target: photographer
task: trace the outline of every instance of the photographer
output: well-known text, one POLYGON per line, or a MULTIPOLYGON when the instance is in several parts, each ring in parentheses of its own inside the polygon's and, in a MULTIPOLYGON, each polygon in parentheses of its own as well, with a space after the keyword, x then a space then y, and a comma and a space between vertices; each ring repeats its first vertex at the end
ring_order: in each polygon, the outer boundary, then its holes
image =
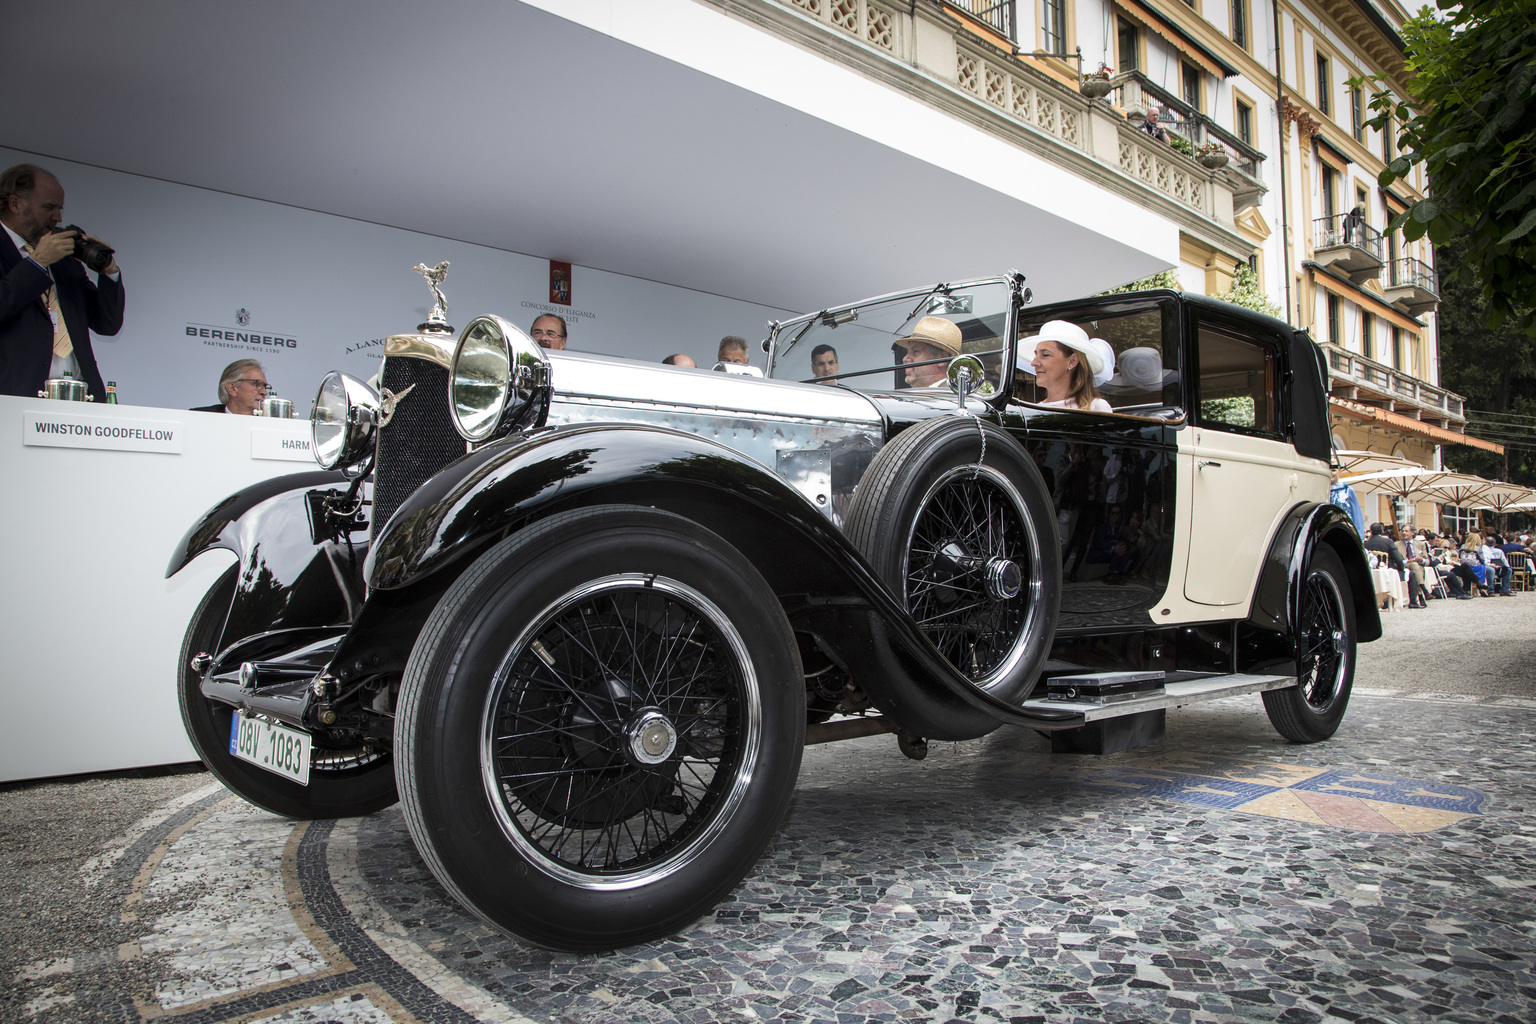
POLYGON ((73 226, 60 230, 65 194, 56 176, 32 164, 18 164, 0 175, 0 280, 0 394, 34 397, 46 379, 69 373, 84 382, 97 403, 105 400, 105 388, 92 350, 90 332, 114 336, 122 326, 125 297, 112 248, 73 226))

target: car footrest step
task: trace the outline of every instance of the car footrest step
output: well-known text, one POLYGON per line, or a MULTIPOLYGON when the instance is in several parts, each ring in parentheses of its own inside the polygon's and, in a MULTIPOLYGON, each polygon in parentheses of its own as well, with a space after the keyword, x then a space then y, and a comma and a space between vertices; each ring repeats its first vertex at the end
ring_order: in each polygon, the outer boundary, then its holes
POLYGON ((1241 694, 1262 692, 1296 685, 1296 677, 1287 675, 1232 674, 1165 683, 1161 672, 1123 672, 1054 677, 1048 680, 1048 696, 1024 701, 1023 708, 1034 711, 1067 712, 1081 715, 1086 722, 1203 702, 1241 694))

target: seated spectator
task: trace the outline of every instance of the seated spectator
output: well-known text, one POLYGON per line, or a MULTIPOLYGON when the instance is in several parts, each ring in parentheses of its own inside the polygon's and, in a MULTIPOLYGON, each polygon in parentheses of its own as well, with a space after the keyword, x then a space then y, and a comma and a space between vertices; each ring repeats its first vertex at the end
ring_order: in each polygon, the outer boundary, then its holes
POLYGON ((1511 578, 1510 567, 1499 537, 1491 534, 1480 549, 1480 555, 1489 574, 1488 584, 1491 591, 1502 596, 1511 596, 1510 589, 1511 578))
MULTIPOLYGON (((1397 548, 1386 534, 1386 528, 1380 523, 1372 523, 1369 528, 1369 536, 1364 545, 1366 549, 1384 556, 1389 568, 1401 576, 1407 571, 1405 564, 1397 548)), ((1410 590, 1410 608, 1424 608, 1425 604, 1415 591, 1410 590)))
POLYGON ((249 358, 234 361, 225 368, 220 377, 218 391, 221 403, 203 407, 195 407, 189 411, 196 411, 242 415, 255 415, 262 401, 271 390, 260 362, 249 358))
POLYGON ((696 367, 696 364, 689 355, 681 353, 677 353, 668 356, 662 360, 662 364, 689 368, 696 367))
POLYGON ((1453 571, 1458 562, 1454 557, 1448 554, 1449 549, 1443 538, 1435 546, 1428 549, 1427 558, 1431 571, 1435 572, 1446 588, 1450 597, 1454 599, 1470 600, 1471 596, 1468 592, 1463 577, 1453 571))
POLYGON ((1426 607, 1428 591, 1424 583, 1424 572, 1423 563, 1414 553, 1414 542, 1410 533, 1406 541, 1399 538, 1398 528, 1394 525, 1387 528, 1387 533, 1397 549, 1409 576, 1410 607, 1426 607))
POLYGON ((722 363, 749 364, 748 344, 745 338, 737 336, 725 336, 720 343, 717 355, 717 361, 722 363))
POLYGON ((834 376, 839 372, 838 356, 834 347, 827 344, 819 344, 811 351, 811 365, 813 376, 818 378, 834 376))
POLYGON ((530 336, 540 347, 553 350, 562 350, 566 348, 568 337, 568 326, 564 317, 554 314, 544 314, 535 318, 530 327, 530 336))

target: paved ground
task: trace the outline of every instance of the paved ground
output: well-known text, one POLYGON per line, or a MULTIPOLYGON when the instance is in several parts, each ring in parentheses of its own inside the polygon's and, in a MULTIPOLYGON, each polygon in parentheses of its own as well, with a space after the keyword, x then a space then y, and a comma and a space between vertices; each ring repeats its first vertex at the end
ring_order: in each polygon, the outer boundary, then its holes
POLYGON ((727 1020, 886 1021, 1451 1021, 1529 1024, 1536 1016, 1536 596, 1444 603, 1386 616, 1387 638, 1362 648, 1357 695, 1341 733, 1326 745, 1287 746, 1269 728, 1256 698, 1237 698, 1170 714, 1166 745, 1104 758, 1052 755, 1040 736, 1010 729, 970 744, 936 744, 926 762, 904 760, 887 737, 809 749, 791 817, 764 862, 718 911, 676 938, 596 958, 534 951, 467 919, 420 865, 397 809, 355 821, 294 824, 248 808, 200 772, 61 780, 0 788, 0 1020, 39 1023, 166 1019, 205 1022, 559 1021, 574 1024, 727 1020))

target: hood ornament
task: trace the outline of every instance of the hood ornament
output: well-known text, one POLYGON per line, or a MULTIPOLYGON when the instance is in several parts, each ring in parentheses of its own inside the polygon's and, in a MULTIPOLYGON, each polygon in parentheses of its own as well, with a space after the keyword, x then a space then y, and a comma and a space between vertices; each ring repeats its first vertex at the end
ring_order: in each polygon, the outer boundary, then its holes
POLYGON ((425 278, 433 296, 434 302, 426 322, 418 325, 418 331, 429 334, 453 334, 455 329, 447 323, 447 301, 440 287, 447 274, 449 262, 443 261, 430 268, 421 262, 412 269, 425 278))

